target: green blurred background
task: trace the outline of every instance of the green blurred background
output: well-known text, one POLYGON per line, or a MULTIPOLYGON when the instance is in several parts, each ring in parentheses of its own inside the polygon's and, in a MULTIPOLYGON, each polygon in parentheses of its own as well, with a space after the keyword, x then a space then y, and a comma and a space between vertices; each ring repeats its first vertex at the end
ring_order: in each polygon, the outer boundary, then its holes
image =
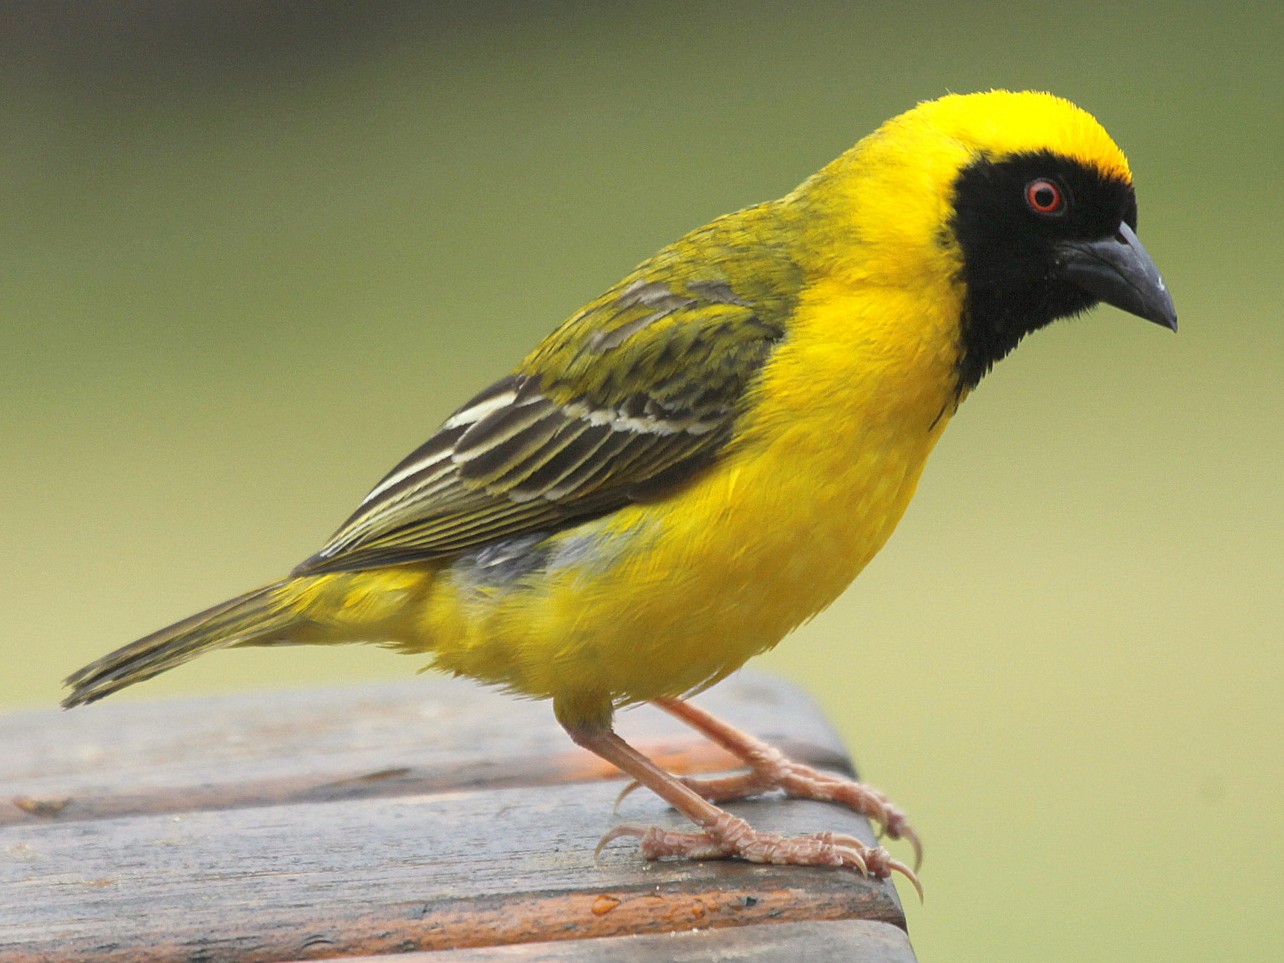
MULTIPOLYGON (((699 3, 154 3, 9 3, 0 22, 0 331, 0 506, 5 541, 0 557, 0 709, 51 705, 66 672, 140 634, 280 574, 315 548, 385 470, 424 438, 454 405, 509 367, 549 328, 656 248, 722 212, 783 193, 887 117, 946 91, 1031 87, 1055 90, 1095 112, 1130 154, 1140 186, 1141 235, 1167 276, 1182 317, 1179 337, 1108 308, 1035 336, 984 383, 946 433, 901 530, 849 594, 759 664, 802 681, 834 717, 868 777, 908 808, 927 843, 925 907, 908 906, 921 960, 1272 960, 1284 958, 1281 697, 1284 380, 1281 5, 1028 3, 937 5, 699 3)), ((375 649, 221 653, 124 695, 123 699, 407 675, 416 665, 375 649)))

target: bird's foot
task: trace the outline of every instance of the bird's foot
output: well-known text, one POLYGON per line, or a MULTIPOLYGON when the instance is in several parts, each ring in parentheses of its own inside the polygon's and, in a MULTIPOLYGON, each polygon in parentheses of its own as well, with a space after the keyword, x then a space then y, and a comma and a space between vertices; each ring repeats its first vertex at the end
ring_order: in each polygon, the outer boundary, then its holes
MULTIPOLYGON (((893 804, 887 796, 873 788, 849 778, 833 775, 790 759, 773 746, 711 715, 693 704, 680 700, 658 700, 658 705, 694 727, 748 765, 750 771, 723 776, 701 777, 678 777, 682 783, 708 801, 717 804, 738 800, 778 790, 792 798, 807 799, 844 805, 874 822, 878 826, 880 836, 895 840, 903 839, 912 844, 915 870, 923 863, 921 841, 902 810, 893 804)), ((638 785, 634 782, 621 793, 616 805, 638 785)))
POLYGON ((790 759, 773 747, 761 742, 744 759, 752 768, 747 772, 718 777, 684 777, 683 783, 711 802, 722 803, 778 790, 791 798, 815 800, 843 805, 867 817, 878 826, 880 835, 895 840, 904 839, 910 843, 914 851, 916 869, 922 864, 922 849, 920 839, 903 812, 883 793, 855 780, 830 774, 790 759))
POLYGON ((722 813, 701 831, 687 832, 633 824, 620 825, 608 832, 597 845, 598 852, 614 839, 624 836, 638 836, 642 856, 649 860, 677 857, 697 860, 739 858, 756 863, 819 866, 843 866, 853 868, 863 875, 883 879, 898 871, 913 885, 921 900, 923 891, 915 872, 881 847, 871 847, 851 836, 827 833, 789 837, 754 830, 746 821, 727 813, 722 813))

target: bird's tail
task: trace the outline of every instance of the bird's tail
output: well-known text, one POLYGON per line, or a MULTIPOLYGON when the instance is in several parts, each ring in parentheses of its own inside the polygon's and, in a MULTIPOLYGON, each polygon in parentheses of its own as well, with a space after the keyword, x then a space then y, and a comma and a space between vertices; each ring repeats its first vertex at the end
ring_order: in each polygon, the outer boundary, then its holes
POLYGON ((288 630, 300 620, 300 612, 284 602, 282 590, 290 583, 283 581, 268 585, 213 607, 151 634, 113 652, 73 673, 63 683, 72 690, 61 702, 64 708, 91 703, 130 685, 150 678, 186 662, 207 651, 237 645, 266 645, 289 642, 288 630))

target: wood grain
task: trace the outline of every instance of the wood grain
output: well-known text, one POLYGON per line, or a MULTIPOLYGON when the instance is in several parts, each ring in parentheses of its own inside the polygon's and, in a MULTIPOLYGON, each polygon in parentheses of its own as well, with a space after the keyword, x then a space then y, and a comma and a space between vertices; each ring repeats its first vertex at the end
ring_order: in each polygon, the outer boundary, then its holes
MULTIPOLYGON (((456 681, 418 679, 398 684, 147 704, 98 705, 71 713, 33 712, 0 718, 0 784, 11 805, 0 805, 0 960, 270 961, 549 942, 797 922, 864 919, 905 926, 894 888, 845 871, 723 863, 642 862, 628 840, 613 844, 594 862, 596 840, 618 820, 682 825, 682 820, 645 792, 633 793, 612 816, 620 775, 571 747, 544 705, 516 702, 456 681)), ((842 747, 805 697, 784 684, 746 675, 702 699, 710 708, 820 764, 842 764, 842 747)), ((623 716, 621 731, 674 768, 725 768, 727 759, 664 714, 641 709, 623 716)), ((867 822, 833 806, 768 798, 731 807, 763 829, 790 833, 832 830, 872 839, 867 822)))
POLYGON ((669 934, 581 940, 570 943, 513 945, 390 956, 353 958, 350 963, 516 963, 640 963, 645 960, 660 963, 776 963, 783 960, 792 963, 914 963, 915 958, 905 931, 891 924, 860 919, 819 922, 788 922, 713 930, 689 930, 669 934))
MULTIPOLYGON (((611 766, 572 746, 545 703, 513 700, 463 681, 428 677, 357 687, 142 703, 102 703, 69 712, 42 710, 0 716, 0 826, 46 816, 81 818, 384 795, 619 777, 611 766)), ((839 768, 849 765, 842 744, 800 690, 750 673, 729 680, 701 698, 702 703, 809 762, 839 768)), ((662 762, 679 772, 717 771, 736 762, 664 714, 646 707, 621 713, 619 731, 662 762)))

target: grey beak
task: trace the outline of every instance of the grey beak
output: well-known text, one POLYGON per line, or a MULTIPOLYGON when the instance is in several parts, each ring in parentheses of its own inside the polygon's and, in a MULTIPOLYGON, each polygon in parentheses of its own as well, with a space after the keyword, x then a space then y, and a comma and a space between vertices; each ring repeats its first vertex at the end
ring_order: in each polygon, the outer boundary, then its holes
POLYGON ((1175 306, 1155 263, 1133 231, 1126 223, 1121 223, 1113 236, 1101 240, 1065 242, 1059 246, 1058 272, 1060 276, 1094 297, 1123 310, 1176 331, 1177 321, 1175 306))

